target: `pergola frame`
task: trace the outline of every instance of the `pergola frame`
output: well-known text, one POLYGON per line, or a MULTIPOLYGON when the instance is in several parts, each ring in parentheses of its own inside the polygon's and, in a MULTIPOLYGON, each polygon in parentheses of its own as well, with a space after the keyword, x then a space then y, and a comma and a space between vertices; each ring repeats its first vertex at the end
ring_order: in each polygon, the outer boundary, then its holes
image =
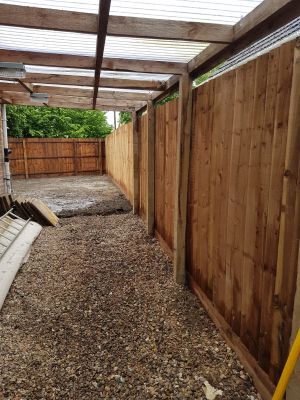
POLYGON ((300 4, 298 0, 265 0, 251 12, 233 26, 223 24, 181 21, 172 21, 161 19, 115 16, 109 16, 110 0, 101 0, 98 15, 86 13, 6 4, 0 4, 0 25, 68 32, 84 33, 97 35, 96 57, 68 54, 56 54, 45 52, 21 51, 13 49, 0 49, 0 61, 21 62, 27 65, 83 69, 90 70, 94 76, 35 73, 28 73, 24 79, 15 83, 0 82, 0 101, 15 104, 40 105, 31 101, 29 93, 40 93, 44 91, 49 93, 49 106, 70 107, 109 110, 113 109, 118 110, 137 111, 145 108, 148 100, 156 101, 171 91, 178 89, 180 77, 187 74, 192 78, 206 72, 252 43, 282 26, 300 14, 300 4), (208 42, 212 44, 187 63, 103 57, 106 35, 111 36, 142 38, 151 38, 192 42, 208 42), (101 71, 116 71, 153 74, 168 74, 172 77, 163 80, 151 79, 128 79, 100 77, 101 71), (120 92, 114 92, 119 89, 127 90, 120 92), (109 90, 98 90, 104 88, 109 90))
MULTIPOLYGON (((146 173, 147 195, 147 209, 146 222, 149 235, 154 235, 155 199, 155 103, 177 89, 179 93, 178 111, 177 148, 175 175, 174 238, 174 278, 177 283, 184 284, 186 279, 186 232, 190 143, 192 120, 192 95, 193 79, 210 70, 253 43, 280 28, 300 15, 300 0, 265 0, 233 26, 218 24, 110 15, 110 0, 101 0, 98 15, 85 13, 5 4, 0 4, 0 25, 43 30, 79 33, 97 35, 95 56, 20 50, 12 48, 2 48, 0 39, 0 62, 20 62, 26 65, 47 68, 47 73, 39 70, 27 72, 25 79, 0 80, 0 103, 43 106, 47 104, 33 102, 30 93, 46 93, 50 96, 47 106, 84 109, 128 111, 132 113, 133 191, 133 212, 138 214, 140 203, 139 147, 138 112, 147 111, 147 135, 146 139, 147 163, 146 173), (192 42, 210 43, 204 50, 187 62, 105 57, 104 52, 106 38, 109 36, 192 42), (81 73, 58 73, 50 68, 70 68, 81 73), (102 71, 114 71, 115 76, 101 75, 102 71), (145 78, 139 74, 147 74, 145 78)), ((229 343, 235 344, 244 365, 253 378, 264 399, 269 399, 275 387, 266 374, 236 339, 229 338, 229 343)))

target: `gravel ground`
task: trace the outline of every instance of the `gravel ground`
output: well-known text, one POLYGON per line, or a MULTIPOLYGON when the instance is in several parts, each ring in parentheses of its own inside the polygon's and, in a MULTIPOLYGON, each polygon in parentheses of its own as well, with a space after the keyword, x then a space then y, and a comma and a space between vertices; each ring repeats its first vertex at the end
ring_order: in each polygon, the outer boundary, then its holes
POLYGON ((114 213, 128 212, 132 208, 126 198, 114 184, 109 176, 91 175, 93 176, 70 176, 60 177, 13 180, 13 190, 15 195, 21 195, 31 197, 35 197, 42 200, 60 217, 68 217, 78 215, 92 215, 96 214, 103 215, 114 213))
POLYGON ((125 399, 206 399, 204 380, 208 382, 224 393, 215 399, 259 399, 258 395, 249 378, 234 354, 224 342, 213 324, 191 292, 173 283, 171 263, 161 250, 156 240, 148 237, 139 218, 129 213, 104 216, 84 216, 62 219, 59 228, 44 228, 34 247, 29 259, 17 276, 0 314, 0 399, 23 400, 51 399, 72 400, 125 399))

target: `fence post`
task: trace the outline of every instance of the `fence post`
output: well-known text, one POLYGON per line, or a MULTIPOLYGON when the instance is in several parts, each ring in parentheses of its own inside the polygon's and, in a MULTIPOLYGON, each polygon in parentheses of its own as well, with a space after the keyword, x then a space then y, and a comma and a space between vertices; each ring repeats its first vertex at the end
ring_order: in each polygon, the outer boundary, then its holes
POLYGON ((174 226, 174 280, 180 284, 184 284, 186 280, 186 230, 187 208, 188 184, 189 166, 190 146, 191 130, 192 108, 192 81, 188 73, 183 73, 180 78, 178 106, 178 120, 177 143, 176 168, 175 195, 174 226))
POLYGON ((154 172, 155 164, 155 113, 152 99, 147 101, 147 207, 146 211, 147 219, 147 230, 148 234, 152 236, 154 233, 154 223, 155 201, 155 170, 154 172))
POLYGON ((132 126, 133 142, 132 140, 133 146, 133 212, 134 214, 138 214, 139 210, 139 202, 140 198, 139 187, 139 148, 138 127, 138 123, 137 114, 134 110, 134 112, 132 112, 132 126))
POLYGON ((26 139, 24 138, 22 139, 23 151, 24 166, 25 172, 25 178, 27 179, 29 178, 28 167, 27 151, 26 144, 26 139))
MULTIPOLYGON (((300 288, 296 286, 296 291, 293 290, 295 284, 294 271, 300 275, 300 260, 299 256, 300 230, 300 163, 299 159, 300 143, 300 116, 299 112, 300 106, 300 38, 298 37, 296 41, 296 46, 294 52, 293 73, 289 114, 287 144, 283 185, 282 203, 279 236, 278 261, 278 266, 282 272, 280 275, 281 278, 276 286, 277 293, 283 281, 287 287, 286 292, 295 296, 294 301, 292 331, 291 339, 293 340, 296 335, 299 328, 300 316, 300 304, 298 296, 300 295, 300 288)), ((300 362, 299 360, 293 377, 290 382, 287 392, 287 400, 295 400, 299 398, 300 386, 300 362)), ((299 285, 299 276, 295 278, 299 285)))

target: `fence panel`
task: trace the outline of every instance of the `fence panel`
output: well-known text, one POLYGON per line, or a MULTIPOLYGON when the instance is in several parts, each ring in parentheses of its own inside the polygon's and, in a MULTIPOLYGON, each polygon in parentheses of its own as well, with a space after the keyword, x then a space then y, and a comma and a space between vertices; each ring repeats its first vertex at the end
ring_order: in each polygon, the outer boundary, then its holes
POLYGON ((9 145, 12 151, 10 159, 11 170, 13 177, 20 179, 24 178, 45 177, 84 174, 92 174, 103 173, 105 169, 105 154, 103 151, 103 140, 95 138, 80 139, 74 138, 67 139, 53 138, 9 138, 9 145))
POLYGON ((121 126, 106 138, 105 142, 106 146, 106 168, 107 172, 114 180, 124 192, 130 202, 132 202, 133 196, 133 137, 132 122, 121 126))
MULTIPOLYGON (((297 111, 290 112, 290 99, 294 67, 299 61, 294 61, 295 39, 237 68, 208 81, 193 91, 193 109, 189 176, 186 249, 188 281, 216 323, 223 331, 264 393, 271 393, 281 371, 289 350, 297 276, 297 254, 299 243, 299 173, 297 169, 299 161, 299 132, 290 121, 297 125, 297 111)), ((155 138, 155 234, 170 255, 173 249, 174 189, 176 162, 177 101, 173 100, 155 109, 156 128, 155 138)), ((140 214, 145 220, 147 199, 147 114, 139 118, 140 186, 140 214)), ((112 147, 107 149, 111 157, 120 158, 123 171, 111 173, 117 182, 124 170, 132 176, 132 163, 122 152, 128 156, 126 126, 111 137, 112 147)), ((125 189, 131 187, 128 179, 123 179, 125 189)), ((293 91, 297 94, 297 84, 293 91)))
MULTIPOLYGON (((238 336, 254 358, 274 382, 278 378, 288 351, 292 314, 294 295, 286 296, 285 310, 281 312, 281 327, 277 323, 278 304, 276 304, 275 282, 282 272, 277 270, 278 241, 288 124, 289 107, 294 49, 295 43, 292 41, 256 59, 201 86, 194 91, 193 120, 190 162, 187 246, 188 269, 192 283, 205 297, 238 336)), ((289 272, 296 280, 296 271, 290 268, 289 272)))

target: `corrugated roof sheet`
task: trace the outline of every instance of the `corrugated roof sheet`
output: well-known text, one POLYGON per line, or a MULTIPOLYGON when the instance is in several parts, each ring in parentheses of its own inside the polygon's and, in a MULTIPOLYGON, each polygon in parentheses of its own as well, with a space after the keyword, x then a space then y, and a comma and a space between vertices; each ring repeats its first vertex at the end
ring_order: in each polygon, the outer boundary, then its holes
POLYGON ((287 40, 291 40, 293 37, 300 36, 300 16, 286 25, 248 47, 236 55, 230 58, 221 65, 212 75, 212 77, 216 76, 249 60, 260 55, 262 53, 268 52, 273 48, 279 45, 282 41, 287 40))
MULTIPOLYGON (((159 0, 112 0, 110 15, 116 15, 131 16, 147 18, 193 21, 219 23, 233 25, 263 1, 261 0, 201 0, 167 0, 163 1, 159 0)), ((77 0, 46 0, 42 1, 34 0, 4 0, 3 2, 9 4, 33 6, 47 8, 85 12, 98 13, 99 4, 99 0, 87 0, 83 1, 77 0)))

